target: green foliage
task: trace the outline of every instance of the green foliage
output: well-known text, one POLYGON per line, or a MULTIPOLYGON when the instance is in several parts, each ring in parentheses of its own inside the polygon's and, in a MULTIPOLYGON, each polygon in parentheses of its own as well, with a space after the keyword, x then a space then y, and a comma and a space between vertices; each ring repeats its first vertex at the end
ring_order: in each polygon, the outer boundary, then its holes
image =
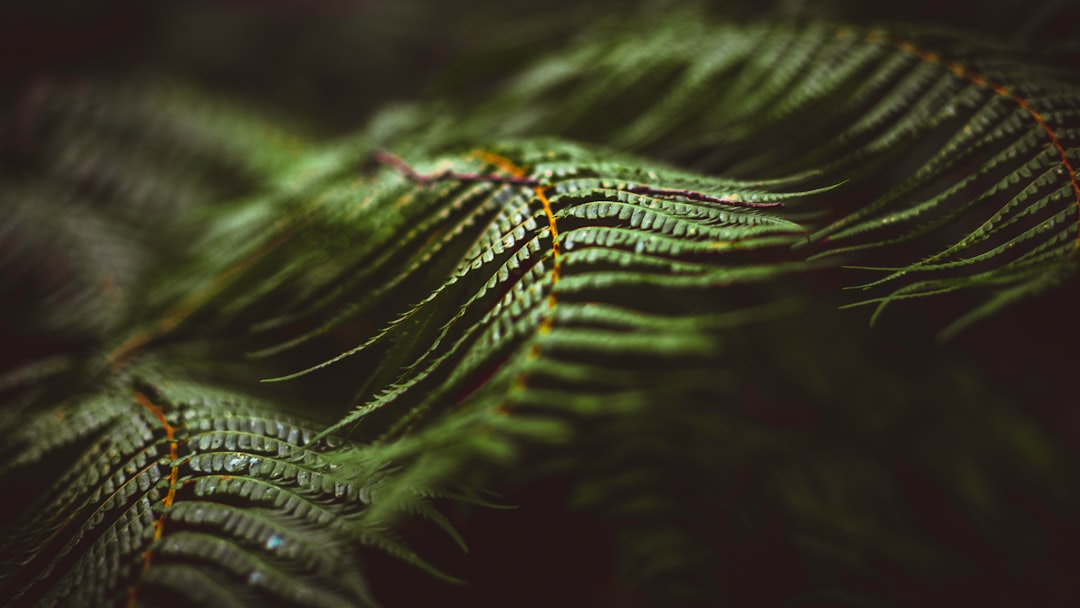
MULTIPOLYGON (((373 605, 381 593, 363 563, 386 553, 454 582, 453 564, 430 564, 412 520, 427 520, 463 549, 470 539, 457 528, 500 504, 488 491, 549 479, 570 479, 568 508, 589 511, 611 528, 619 576, 642 604, 813 601, 858 605, 940 601, 939 589, 965 577, 1019 571, 1061 556, 1055 529, 1077 505, 1074 459, 955 351, 933 345, 919 329, 868 330, 835 307, 918 299, 957 303, 946 338, 1008 305, 1074 279, 1080 202, 1080 82, 1049 59, 915 26, 898 32, 782 19, 723 25, 705 13, 662 7, 605 20, 558 48, 521 53, 503 78, 462 59, 433 102, 389 105, 356 134, 325 143, 285 134, 242 110, 170 84, 39 88, 13 118, 32 146, 3 178, 7 219, 0 229, 6 334, 42 342, 0 379, 0 471, 14 514, 0 523, 0 596, 10 605, 373 605), (970 535, 1005 563, 985 562, 937 525, 917 496, 919 484, 971 526, 970 535), (747 598, 745 580, 774 556, 795 554, 799 570, 747 598), (897 362, 880 349, 906 332, 921 360, 897 362), (872 271, 856 298, 835 292, 872 271), (1017 505, 1016 491, 1038 506, 1017 505)), ((1040 590, 1056 600, 1066 576, 1050 567, 1040 590)))

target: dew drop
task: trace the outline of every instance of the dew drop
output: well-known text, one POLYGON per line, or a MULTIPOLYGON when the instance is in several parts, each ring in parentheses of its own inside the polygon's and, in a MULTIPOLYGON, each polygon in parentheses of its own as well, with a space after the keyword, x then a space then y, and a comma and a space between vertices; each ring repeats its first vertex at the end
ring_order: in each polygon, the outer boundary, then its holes
POLYGON ((284 543, 283 539, 277 535, 271 535, 267 540, 265 544, 266 548, 270 550, 276 549, 282 546, 284 543))
POLYGON ((243 456, 238 454, 230 459, 225 464, 225 469, 229 472, 240 472, 244 467, 246 460, 243 456))

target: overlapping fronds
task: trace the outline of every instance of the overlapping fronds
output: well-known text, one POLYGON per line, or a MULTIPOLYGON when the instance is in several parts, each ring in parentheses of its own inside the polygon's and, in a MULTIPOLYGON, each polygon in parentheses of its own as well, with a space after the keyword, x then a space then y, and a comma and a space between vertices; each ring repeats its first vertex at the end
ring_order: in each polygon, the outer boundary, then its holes
MULTIPOLYGON (((805 234, 798 225, 757 207, 792 197, 743 183, 646 170, 628 163, 596 162, 592 153, 550 141, 493 151, 475 151, 451 164, 453 173, 425 187, 387 167, 371 178, 378 184, 395 181, 397 186, 355 187, 368 194, 375 226, 400 221, 402 207, 420 207, 425 222, 349 265, 364 268, 361 277, 377 277, 384 264, 396 264, 396 272, 385 284, 356 284, 363 300, 349 301, 313 334, 323 333, 378 304, 396 301, 395 291, 416 284, 418 278, 441 266, 447 278, 360 345, 302 373, 307 373, 390 342, 380 365, 391 373, 359 398, 364 407, 338 424, 346 427, 358 416, 401 402, 418 411, 463 399, 477 378, 498 368, 497 376, 525 385, 524 378, 552 367, 567 375, 589 376, 569 362, 545 362, 538 352, 576 351, 574 358, 586 360, 661 348, 672 358, 681 353, 688 357, 710 350, 708 339, 687 339, 724 311, 695 302, 699 293, 779 275, 803 267, 795 262, 754 263, 751 252, 785 249, 805 234), (627 294, 643 289, 671 294, 660 299, 681 300, 688 311, 675 316, 625 306, 627 294), (500 171, 525 183, 498 183, 500 171), (478 179, 457 184, 456 176, 468 174, 478 179)), ((303 342, 303 338, 263 350, 266 355, 303 342)), ((407 428, 413 417, 404 409, 395 428, 407 428)))
POLYGON ((812 236, 816 255, 844 255, 845 263, 885 273, 863 287, 886 293, 861 303, 880 303, 981 287, 984 303, 947 330, 947 335, 1017 299, 1058 283, 1073 272, 1080 204, 1080 83, 1070 70, 1034 65, 1008 50, 937 33, 893 32, 828 24, 715 27, 693 11, 642 37, 636 28, 614 28, 603 37, 590 33, 567 51, 544 58, 511 81, 505 91, 474 115, 477 122, 493 116, 496 134, 555 134, 589 139, 731 176, 799 178, 802 183, 821 185, 849 180, 829 201, 830 220, 816 224, 812 236))
MULTIPOLYGON (((1032 449, 1041 435, 951 360, 910 370, 879 371, 863 337, 822 311, 850 301, 806 291, 821 274, 829 285, 874 270, 863 303, 884 304, 971 289, 975 304, 950 331, 1073 276, 1080 218, 1080 92, 1075 75, 956 36, 885 32, 826 23, 715 24, 698 11, 607 20, 570 43, 465 96, 388 109, 360 133, 332 143, 305 143, 176 88, 39 90, 16 117, 28 143, 4 181, 6 220, 0 228, 0 269, 12 308, 5 333, 74 341, 69 349, 48 342, 0 380, 0 482, 14 487, 16 515, 0 524, 0 595, 8 605, 365 605, 373 603, 361 562, 381 550, 445 578, 400 533, 409 515, 428 520, 462 546, 466 543, 437 501, 485 503, 479 490, 503 480, 557 473, 574 477, 574 503, 616 522, 623 571, 657 602, 745 600, 712 584, 737 585, 738 564, 720 546, 746 547, 768 517, 786 522, 778 534, 816 568, 827 598, 925 600, 890 570, 964 572, 966 561, 951 545, 917 538, 925 525, 899 507, 902 474, 938 478, 946 496, 1000 547, 1048 541, 1004 503, 1013 478, 1064 479, 1072 469, 1056 451, 1032 449), (976 402, 987 411, 980 442, 951 441, 976 402), (838 587, 852 578, 872 582, 846 593, 838 587)), ((1046 498, 1050 510, 1076 503, 1067 483, 1046 498)))
POLYGON ((399 541, 385 523, 395 513, 405 510, 429 517, 456 534, 427 504, 420 487, 395 477, 386 460, 351 455, 348 470, 341 465, 341 455, 357 448, 323 432, 326 426, 285 412, 282 407, 176 375, 178 365, 143 360, 97 393, 75 396, 50 405, 38 402, 19 428, 8 434, 0 476, 9 483, 45 467, 58 473, 43 487, 22 519, 7 522, 0 581, 5 599, 13 605, 246 605, 263 602, 310 606, 366 605, 371 603, 356 548, 366 546, 389 552, 443 577, 399 541))

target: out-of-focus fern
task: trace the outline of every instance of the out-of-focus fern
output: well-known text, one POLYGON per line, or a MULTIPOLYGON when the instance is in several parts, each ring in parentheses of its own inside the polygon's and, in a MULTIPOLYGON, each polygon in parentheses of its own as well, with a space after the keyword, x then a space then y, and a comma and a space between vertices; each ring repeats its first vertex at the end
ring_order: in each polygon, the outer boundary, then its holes
POLYGON ((1077 263, 1079 95, 1074 76, 962 38, 914 31, 896 34, 823 23, 719 26, 700 13, 615 18, 487 88, 491 93, 390 108, 355 136, 326 144, 301 142, 244 115, 172 88, 40 90, 14 119, 30 146, 5 180, 11 220, 0 229, 9 334, 70 340, 9 372, 0 383, 0 480, 14 488, 15 516, 2 522, 0 594, 11 605, 360 605, 372 603, 362 561, 384 551, 445 577, 402 537, 411 515, 428 521, 465 546, 439 500, 485 503, 483 490, 507 479, 574 476, 573 503, 615 522, 622 572, 656 603, 737 600, 739 562, 722 545, 748 547, 772 517, 815 574, 787 597, 851 602, 932 600, 932 586, 909 589, 898 569, 922 580, 963 576, 973 568, 961 550, 931 538, 900 477, 930 477, 990 544, 1029 559, 1049 553, 1053 538, 1008 504, 1009 489, 1025 484, 1056 514, 1077 504, 1070 478, 1074 466, 988 388, 971 388, 964 366, 881 371, 862 352, 870 341, 821 310, 836 298, 806 292, 807 281, 849 277, 851 264, 884 272, 870 304, 977 288, 979 303, 953 329, 1070 277, 1077 263), (982 438, 960 441, 968 415, 982 438))

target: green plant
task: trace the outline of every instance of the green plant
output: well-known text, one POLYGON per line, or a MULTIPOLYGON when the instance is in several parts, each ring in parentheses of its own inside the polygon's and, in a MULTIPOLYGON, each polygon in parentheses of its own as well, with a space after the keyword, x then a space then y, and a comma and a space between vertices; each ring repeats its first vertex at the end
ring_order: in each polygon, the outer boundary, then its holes
POLYGON ((1076 504, 1074 459, 954 351, 935 346, 917 322, 876 333, 836 305, 946 302, 946 338, 1008 305, 1073 279, 1078 241, 1080 97, 1076 76, 1051 59, 927 29, 894 32, 814 22, 721 25, 699 12, 664 8, 612 19, 559 50, 536 51, 504 80, 462 70, 437 101, 389 106, 355 136, 310 144, 176 85, 38 89, 17 116, 33 145, 6 183, 3 269, 18 332, 46 341, 44 358, 21 356, 2 382, 3 477, 16 515, 4 521, 0 593, 12 605, 346 605, 374 603, 361 562, 385 551, 447 580, 455 567, 425 558, 424 544, 437 544, 411 521, 426 518, 464 547, 457 528, 510 501, 489 492, 550 479, 569 479, 568 502, 609 527, 620 575, 640 603, 801 600, 856 604, 940 601, 969 575, 1019 572, 1001 588, 1019 598, 1029 583, 1047 598, 1068 592, 1066 575, 1045 562, 1069 553, 1057 543, 1076 504), (974 561, 963 541, 944 539, 913 498, 917 483, 928 484, 1006 564, 974 561), (785 585, 748 600, 739 573, 758 573, 773 551, 802 560, 799 574, 774 573, 785 585), (895 360, 880 350, 906 333, 912 360, 895 360), (874 273, 857 295, 838 292, 855 270, 874 273))

